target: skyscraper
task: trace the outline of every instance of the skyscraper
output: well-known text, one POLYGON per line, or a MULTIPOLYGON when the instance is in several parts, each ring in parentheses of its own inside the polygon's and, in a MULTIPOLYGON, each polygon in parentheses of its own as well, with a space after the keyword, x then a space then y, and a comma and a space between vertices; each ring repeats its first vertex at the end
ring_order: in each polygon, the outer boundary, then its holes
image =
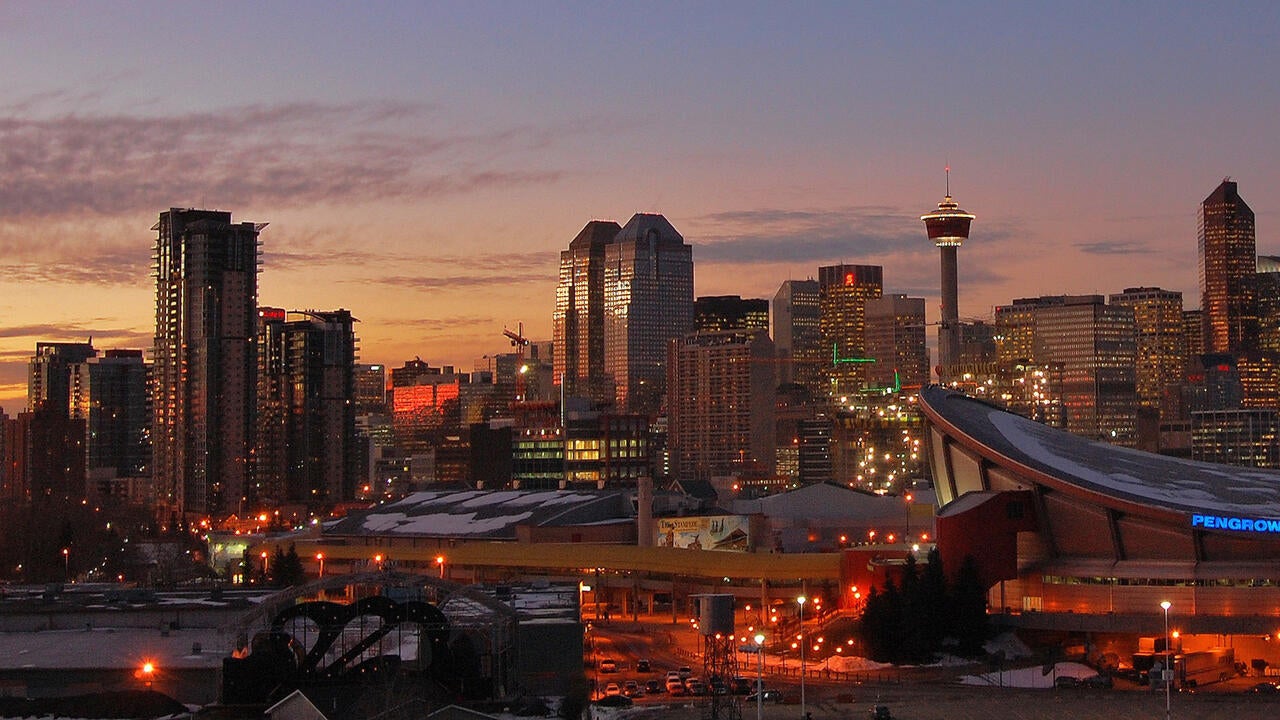
POLYGON ((1257 264, 1254 213, 1239 195, 1237 183, 1225 178, 1222 183, 1201 203, 1198 218, 1198 242, 1201 298, 1206 353, 1224 353, 1242 354, 1257 350, 1257 320, 1254 291, 1254 276, 1257 264))
POLYGON ((86 465, 91 485, 91 495, 123 495, 131 481, 151 474, 150 413, 148 386, 150 370, 144 359, 142 350, 110 349, 103 356, 86 359, 81 374, 85 380, 80 392, 73 395, 74 414, 86 421, 86 465))
POLYGON ((1128 307, 1134 311, 1137 335, 1137 350, 1136 385, 1139 405, 1160 410, 1162 415, 1167 417, 1173 405, 1163 401, 1167 396, 1172 400, 1174 387, 1180 384, 1186 363, 1184 355, 1182 293, 1150 287, 1125 288, 1122 293, 1112 294, 1109 299, 1110 304, 1128 307))
POLYGON ((695 322, 695 331, 704 331, 708 332, 741 330, 745 331, 756 330, 769 331, 769 308, 768 301, 761 299, 744 299, 736 295, 730 296, 705 296, 696 298, 694 306, 695 322))
POLYGON ((816 279, 788 280, 783 282, 772 301, 772 320, 775 351, 779 360, 779 384, 795 383, 804 386, 814 397, 825 397, 828 391, 823 382, 823 356, 820 323, 820 288, 816 279))
POLYGON ((565 395, 588 397, 597 402, 613 401, 614 391, 605 373, 605 247, 616 238, 621 228, 616 222, 594 220, 587 223, 561 255, 553 323, 555 383, 564 383, 565 395))
POLYGON ((948 185, 947 193, 935 211, 921 216, 921 220, 926 224, 927 235, 940 250, 941 266, 941 319, 938 334, 940 380, 944 382, 950 377, 952 367, 959 361, 960 344, 958 307, 957 250, 969 235, 970 225, 975 216, 961 210, 949 194, 949 167, 947 167, 948 185))
POLYGON ((692 249, 663 215, 641 213, 633 216, 612 241, 605 245, 605 291, 604 334, 605 371, 612 376, 617 407, 623 412, 652 414, 658 411, 665 394, 667 343, 688 334, 693 328, 693 266, 692 249))
POLYGON ((152 229, 158 232, 153 256, 156 285, 156 326, 153 353, 153 464, 158 496, 157 512, 165 519, 193 519, 242 511, 245 494, 249 488, 255 421, 256 367, 255 336, 257 312, 258 234, 265 224, 233 223, 229 212, 174 208, 161 214, 152 229))
POLYGON ((867 367, 871 362, 865 351, 865 305, 868 300, 881 297, 883 290, 883 269, 880 265, 839 265, 819 267, 820 307, 820 331, 827 384, 827 397, 835 397, 855 393, 865 386, 867 378, 867 367))
POLYGON ((300 503, 316 508, 353 499, 359 471, 355 429, 355 338, 352 315, 348 310, 285 312, 277 308, 262 308, 259 313, 258 346, 258 423, 254 492, 247 493, 249 502, 264 504, 300 503))
POLYGON ((871 386, 881 388, 910 388, 918 390, 929 382, 930 372, 925 329, 925 298, 910 298, 903 294, 892 294, 868 300, 866 304, 866 355, 875 361, 868 367, 868 381, 871 386))
POLYGON ((735 469, 763 469, 769 474, 773 474, 776 444, 775 407, 775 379, 772 365, 773 345, 764 330, 692 333, 671 344, 669 367, 671 395, 669 399, 670 444, 674 455, 677 476, 682 479, 705 478, 715 475, 726 475, 735 469))

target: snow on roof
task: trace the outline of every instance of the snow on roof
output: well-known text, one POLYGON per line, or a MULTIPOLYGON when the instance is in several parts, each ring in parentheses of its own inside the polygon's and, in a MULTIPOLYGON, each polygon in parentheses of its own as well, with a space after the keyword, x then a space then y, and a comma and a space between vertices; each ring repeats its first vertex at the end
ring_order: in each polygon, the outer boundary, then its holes
POLYGON ((1280 471, 1214 464, 1149 453, 1085 439, 1000 409, 957 392, 934 387, 924 391, 920 400, 965 434, 989 448, 1017 462, 1086 489, 1140 503, 1190 513, 1213 512, 1260 517, 1280 517, 1280 471))
POLYGON ((615 522, 630 517, 629 506, 622 492, 532 491, 469 491, 417 492, 390 504, 352 513, 338 522, 325 528, 325 534, 348 535, 385 534, 436 537, 514 538, 517 525, 553 526, 615 522))

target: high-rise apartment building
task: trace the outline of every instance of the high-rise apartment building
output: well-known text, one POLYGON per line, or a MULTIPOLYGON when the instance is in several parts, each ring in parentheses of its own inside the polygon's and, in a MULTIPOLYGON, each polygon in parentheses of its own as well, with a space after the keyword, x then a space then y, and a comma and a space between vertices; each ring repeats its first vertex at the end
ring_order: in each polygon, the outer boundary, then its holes
POLYGON ((156 326, 153 353, 153 469, 159 497, 157 509, 162 517, 194 519, 244 511, 244 498, 251 485, 255 422, 258 235, 265 224, 233 223, 229 212, 173 208, 160 214, 153 260, 156 283, 156 326))
POLYGON ((51 499, 77 500, 85 498, 86 482, 85 451, 86 419, 74 399, 87 391, 88 377, 86 361, 96 356, 97 352, 90 343, 39 342, 28 364, 28 394, 27 411, 20 414, 9 426, 13 494, 22 500, 51 499))
POLYGON ((1206 352, 1242 354, 1257 350, 1257 322, 1254 279, 1257 263, 1254 213, 1239 195, 1236 182, 1226 179, 1201 203, 1198 216, 1198 242, 1201 298, 1206 352))
POLYGON ((614 221, 590 221, 561 254, 553 324, 554 343, 557 349, 554 360, 554 373, 557 383, 563 382, 565 395, 588 397, 597 402, 613 401, 614 391, 605 369, 605 247, 616 238, 622 228, 614 221))
POLYGON ((928 384, 930 377, 929 353, 926 347, 925 298, 912 298, 902 294, 891 294, 866 301, 865 350, 867 357, 874 361, 868 368, 868 382, 872 387, 919 389, 928 384))
POLYGON ((788 280, 783 282, 772 301, 772 320, 773 338, 779 363, 778 381, 780 385, 794 383, 805 387, 815 397, 826 397, 829 389, 824 382, 824 357, 820 324, 820 287, 816 279, 788 280))
POLYGON ((689 333, 693 326, 693 268, 692 249, 663 215, 642 213, 634 215, 605 248, 604 290, 605 294, 604 333, 605 370, 613 379, 617 409, 623 412, 653 414, 658 412, 665 394, 667 350, 668 343, 689 333))
POLYGON ((1128 307, 1133 309, 1137 334, 1137 350, 1136 383, 1138 402, 1143 407, 1161 410, 1161 417, 1167 417, 1172 406, 1171 401, 1176 394, 1176 388, 1182 381, 1186 364, 1184 354, 1182 293, 1150 287, 1126 288, 1126 290, 1109 296, 1109 304, 1128 307))
POLYGON ((696 298, 694 305, 694 330, 701 332, 769 330, 769 305, 766 299, 744 299, 739 296, 705 296, 696 298))
POLYGON ((102 356, 87 359, 80 374, 85 380, 80 392, 72 395, 73 415, 86 420, 86 466, 90 481, 99 484, 94 490, 98 496, 127 494, 125 490, 117 492, 110 487, 117 484, 127 486, 127 480, 149 476, 151 472, 151 456, 150 433, 151 411, 149 396, 150 367, 145 363, 143 351, 135 349, 108 349, 102 356))
POLYGON ((259 506, 298 503, 317 508, 353 499, 360 471, 355 428, 355 338, 352 315, 348 310, 286 312, 280 308, 259 309, 258 346, 258 420, 256 466, 253 492, 248 493, 248 501, 259 506))
POLYGON ((834 397, 856 393, 867 384, 867 367, 871 362, 865 351, 865 307, 868 300, 881 297, 883 290, 883 269, 880 265, 840 265, 819 267, 820 305, 820 331, 827 381, 827 396, 834 397))
POLYGON ((774 469, 776 441, 773 344, 764 330, 752 332, 733 331, 690 334, 671 344, 669 366, 669 441, 674 456, 676 477, 684 479, 703 478, 762 468, 771 475, 774 469))

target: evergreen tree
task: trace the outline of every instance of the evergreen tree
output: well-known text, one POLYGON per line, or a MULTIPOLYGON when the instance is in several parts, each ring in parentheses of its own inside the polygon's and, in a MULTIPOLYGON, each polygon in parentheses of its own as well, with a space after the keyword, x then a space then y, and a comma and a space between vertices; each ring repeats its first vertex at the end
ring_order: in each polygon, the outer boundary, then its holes
POLYGON ((987 611, 987 587, 980 578, 973 556, 966 556, 957 575, 955 587, 951 595, 952 620, 951 625, 960 645, 959 651, 962 656, 975 657, 984 652, 982 647, 989 634, 987 611))
POLYGON ((273 584, 279 587, 285 587, 303 585, 306 581, 305 572, 295 547, 291 544, 287 553, 281 552, 277 546, 276 553, 273 557, 271 572, 273 584))
POLYGON ((946 577, 937 548, 933 547, 929 552, 928 559, 921 576, 920 587, 922 600, 919 620, 926 643, 932 652, 942 647, 943 641, 949 630, 950 607, 946 577))

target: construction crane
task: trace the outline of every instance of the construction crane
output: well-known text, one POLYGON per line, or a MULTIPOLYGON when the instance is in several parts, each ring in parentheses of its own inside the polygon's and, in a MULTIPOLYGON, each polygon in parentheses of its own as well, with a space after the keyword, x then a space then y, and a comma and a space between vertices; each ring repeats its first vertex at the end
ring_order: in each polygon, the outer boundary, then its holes
POLYGON ((509 339, 512 347, 516 347, 516 386, 515 401, 519 402, 525 400, 525 376, 527 369, 525 362, 525 349, 531 343, 523 334, 523 323, 519 322, 517 331, 513 332, 504 326, 503 335, 509 339))

